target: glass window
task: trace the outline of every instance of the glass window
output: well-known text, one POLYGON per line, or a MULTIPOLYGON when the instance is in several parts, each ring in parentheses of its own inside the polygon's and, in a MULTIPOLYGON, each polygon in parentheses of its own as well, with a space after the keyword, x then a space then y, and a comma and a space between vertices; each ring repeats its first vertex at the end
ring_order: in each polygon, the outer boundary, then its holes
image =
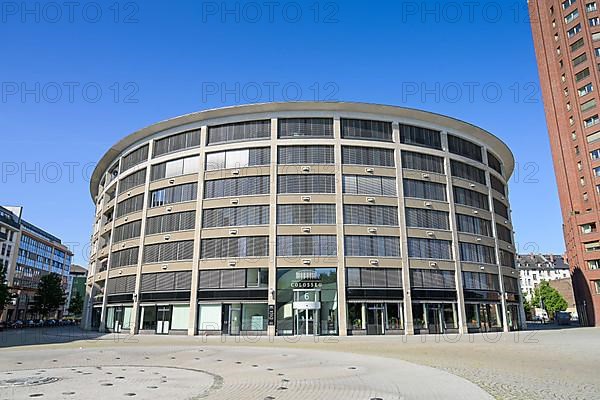
POLYGON ((242 304, 242 331, 267 331, 268 315, 268 304, 242 304))
POLYGON ((443 158, 441 157, 425 154, 407 151, 402 151, 402 167, 408 169, 433 172, 443 174, 444 170, 443 158))
POLYGON ((240 141, 264 139, 269 138, 271 133, 270 120, 262 120, 258 121, 253 121, 241 122, 209 127, 208 130, 208 145, 231 142, 240 141))
POLYGON ((587 136, 586 139, 588 143, 592 143, 597 141, 600 140, 600 131, 599 131, 597 132, 596 132, 587 136))
POLYGON ((384 166, 393 167, 395 166, 394 155, 394 150, 390 149, 374 148, 368 147, 342 146, 342 164, 353 165, 361 165, 384 166))
POLYGON ((391 142, 392 140, 392 126, 391 122, 367 120, 350 119, 342 118, 341 121, 342 138, 386 141, 391 142))
MULTIPOLYGON (((575 67, 579 65, 587 60, 587 56, 586 53, 584 53, 579 56, 573 59, 573 66, 575 67)), ((576 73, 576 79, 578 75, 576 73)))
POLYGON ((437 149, 441 149, 441 135, 439 131, 429 129, 425 128, 402 124, 399 125, 400 133, 400 142, 404 144, 414 145, 419 146, 437 149))
POLYGON ((250 268, 246 270, 246 287, 268 287, 268 269, 264 268, 250 268))
POLYGON ((248 150, 238 150, 236 151, 231 151, 227 152, 225 168, 229 169, 247 167, 249 164, 249 154, 248 150))
POLYGON ((412 227, 436 229, 449 230, 449 214, 444 211, 439 211, 426 209, 410 208, 406 208, 406 224, 408 227, 412 227))
POLYGON ((185 175, 189 174, 198 173, 200 169, 200 158, 201 157, 198 156, 194 157, 186 158, 182 161, 184 161, 183 174, 185 175))
POLYGON ((461 261, 471 262, 475 263, 479 263, 496 264, 495 248, 491 247, 477 244, 461 242, 459 244, 461 261))
POLYGON ((166 176, 167 178, 182 175, 183 171, 183 159, 179 159, 181 160, 176 160, 168 162, 166 165, 166 176))
POLYGON ((480 183, 484 185, 486 184, 486 176, 485 171, 481 169, 455 160, 451 160, 451 171, 453 176, 472 181, 480 183))
POLYGON ((468 206, 482 209, 489 210, 489 203, 487 195, 476 191, 455 186, 453 187, 454 193, 454 200, 456 204, 464 205, 468 206))
POLYGON ((457 224, 457 228, 459 232, 464 232, 473 234, 478 235, 485 235, 483 236, 493 237, 491 221, 484 219, 468 215, 456 213, 457 224))
POLYGON ((567 31, 567 36, 570 38, 574 36, 580 32, 581 30, 581 24, 577 24, 577 25, 567 31))
POLYGON ((403 312, 401 303, 385 303, 386 313, 386 330, 400 330, 404 328, 403 323, 403 312))
POLYGON ((587 3, 585 7, 586 7, 586 12, 592 12, 597 10, 597 6, 596 2, 590 2, 592 3, 587 3))
POLYGON ((142 309, 143 318, 142 321, 142 329, 145 330, 155 330, 156 328, 156 306, 143 306, 142 309))
POLYGON ((581 81, 585 79, 590 76, 590 73, 589 68, 585 68, 585 69, 577 73, 576 73, 575 77, 577 82, 581 81))
POLYGON ((225 157, 226 152, 218 152, 214 153, 208 153, 206 156, 206 171, 224 169, 225 167, 225 161, 226 155, 225 157))
POLYGON ((194 173, 198 173, 200 165, 199 164, 200 160, 199 156, 195 156, 166 162, 152 166, 151 181, 174 177, 194 173))
POLYGON ((207 259, 237 257, 261 257, 268 256, 268 236, 251 236, 249 237, 223 238, 201 239, 201 259, 207 259))
POLYGON ((574 52, 580 48, 584 46, 584 42, 583 38, 581 38, 577 40, 577 41, 570 45, 571 52, 574 52))
POLYGON ((425 199, 441 201, 446 201, 446 185, 444 184, 425 181, 409 179, 403 179, 404 186, 404 197, 425 199))
POLYGON ((188 330, 189 310, 190 309, 189 305, 173 305, 171 327, 171 329, 176 330, 188 330))
POLYGON ((148 160, 149 150, 149 145, 144 145, 144 146, 124 156, 121 162, 121 173, 131 168, 136 165, 140 164, 148 160))
POLYGON ((586 95, 592 92, 593 90, 593 85, 592 83, 588 83, 588 84, 578 89, 578 95, 581 97, 586 95))
POLYGON ((344 214, 344 224, 367 225, 398 226, 398 212, 397 207, 392 206, 356 205, 346 204, 343 206, 344 214))
POLYGON ((449 152, 455 154, 463 156, 472 159, 476 161, 482 162, 482 150, 481 146, 462 138, 452 135, 448 135, 448 142, 449 152))
POLYGON ((202 331, 220 331, 222 318, 221 305, 219 304, 199 304, 198 329, 202 331))
POLYGON ((278 188, 278 193, 285 194, 298 193, 302 194, 311 193, 335 193, 335 175, 315 174, 311 174, 309 175, 282 175, 278 176, 277 184, 278 188))
POLYGON ((584 112, 596 107, 596 100, 594 99, 592 99, 586 102, 581 105, 581 110, 584 112))
POLYGON ((334 146, 278 146, 278 164, 334 164, 334 146))
POLYGON ((201 130, 195 130, 174 135, 169 136, 155 141, 153 149, 153 156, 156 157, 169 153, 189 148, 200 146, 200 136, 201 130))
POLYGON ((329 118, 280 118, 278 121, 278 132, 280 138, 299 137, 333 137, 333 119, 329 118))
POLYGON ((488 159, 488 165, 493 169, 500 174, 502 174, 502 164, 500 160, 498 158, 488 151, 487 153, 488 159))
POLYGON ((203 227, 207 228, 216 227, 243 226, 265 225, 269 223, 269 205, 261 205, 259 206, 253 206, 231 207, 207 209, 203 209, 203 227))
POLYGON ((408 238, 408 256, 413 258, 436 259, 452 260, 452 254, 451 241, 436 239, 414 238, 408 238))
POLYGON ((347 235, 344 238, 346 256, 350 256, 365 257, 369 256, 382 257, 399 257, 400 253, 400 242, 398 237, 386 236, 357 236, 347 235))
POLYGON ((277 224, 336 224, 336 208, 335 204, 290 204, 286 205, 277 205, 277 224))
POLYGON ((128 176, 122 179, 119 184, 119 193, 123 193, 131 189, 145 184, 146 178, 146 169, 143 169, 128 176))
POLYGON ((265 175, 266 176, 251 176, 236 178, 231 178, 212 180, 205 181, 204 195, 206 199, 213 198, 267 194, 269 193, 270 185, 270 177, 265 175))
POLYGON ((576 8, 575 10, 565 16, 565 23, 567 23, 567 24, 578 18, 579 14, 578 8, 577 10, 576 8))
POLYGON ((588 269, 591 270, 596 270, 600 269, 600 260, 596 259, 597 260, 590 260, 586 263, 588 263, 588 269))
POLYGON ((308 235, 304 236, 277 236, 277 256, 335 256, 337 253, 337 240, 335 235, 308 235))

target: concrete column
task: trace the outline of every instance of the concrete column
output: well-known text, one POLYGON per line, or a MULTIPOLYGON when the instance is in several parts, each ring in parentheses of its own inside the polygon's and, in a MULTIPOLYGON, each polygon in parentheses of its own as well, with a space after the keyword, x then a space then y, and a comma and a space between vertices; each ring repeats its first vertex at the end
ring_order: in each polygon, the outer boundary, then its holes
MULTIPOLYGON (((451 172, 450 160, 447 154, 444 156, 444 162, 447 179, 447 194, 450 211, 450 227, 452 234, 454 259, 455 261, 455 276, 457 297, 458 319, 459 332, 462 334, 467 334, 468 330, 464 300, 464 296, 462 272, 462 264, 460 260, 460 251, 458 233, 458 228, 456 222, 456 211, 453 196, 453 188, 451 172)), ((448 149, 447 132, 443 131, 442 134, 442 146, 446 153, 448 149)))
MULTIPOLYGON (((270 193, 269 220, 269 262, 268 269, 269 273, 268 296, 268 305, 276 308, 276 299, 277 281, 276 277, 277 259, 276 250, 277 232, 276 218, 277 204, 277 176, 278 172, 277 157, 278 119, 273 118, 271 121, 270 161, 269 169, 270 179, 270 193)), ((269 325, 268 324, 267 333, 270 337, 275 336, 276 332, 276 325, 269 325)), ((275 311, 275 324, 277 317, 275 311)))
POLYGON ((366 330, 367 328, 367 312, 366 305, 367 304, 363 303, 361 305, 361 329, 366 330))
POLYGON ((202 228, 204 180, 206 160, 205 153, 205 144, 207 141, 208 130, 207 126, 202 126, 200 141, 201 145, 200 150, 200 167, 198 177, 197 197, 195 221, 194 246, 192 268, 192 279, 190 291, 190 296, 188 324, 188 335, 193 336, 197 334, 198 307, 198 297, 199 277, 201 250, 201 236, 202 228))
MULTIPOLYGON (((113 239, 114 235, 114 224, 117 207, 116 200, 117 195, 118 197, 118 181, 113 185, 115 185, 116 189, 115 196, 115 203, 113 213, 113 219, 110 224, 111 224, 111 228, 110 239, 107 248, 108 254, 106 275, 104 288, 100 322, 99 327, 99 332, 106 332, 106 315, 108 288, 109 275, 111 270, 111 264, 113 239)), ((104 206, 104 198, 102 200, 102 213, 101 218, 103 218, 104 206)), ((102 195, 104 196, 105 190, 102 195)), ((120 172, 120 166, 119 167, 118 167, 120 172)))
MULTIPOLYGON (((490 179, 491 173, 486 170, 486 177, 488 184, 488 191, 489 207, 491 212, 492 220, 491 222, 493 235, 494 236, 496 261, 498 269, 498 275, 501 298, 502 323, 503 331, 508 332, 509 330, 507 316, 507 312, 506 293, 504 287, 503 275, 501 262, 499 242, 496 224, 497 217, 494 211, 493 198, 493 192, 491 186, 490 179)), ((483 163, 487 165, 487 150, 483 149, 483 163)))
POLYGON ((403 185, 403 174, 401 154, 399 123, 392 123, 393 133, 393 139, 396 144, 395 155, 398 203, 398 218, 400 230, 401 253, 402 263, 402 283, 404 295, 403 300, 404 326, 404 331, 406 335, 414 335, 414 323, 412 311, 412 302, 410 276, 410 263, 408 253, 407 229, 406 225, 405 204, 403 185))
MULTIPOLYGON (((149 192, 151 173, 151 169, 148 164, 146 167, 146 179, 144 189, 144 200, 143 204, 141 226, 139 242, 138 258, 136 274, 136 281, 135 290, 133 296, 133 301, 132 312, 130 322, 130 334, 137 334, 139 331, 141 319, 140 318, 141 311, 139 306, 140 300, 141 282, 143 254, 147 217, 147 213, 149 201, 149 192)), ((149 159, 152 158, 154 141, 149 141, 149 159)))
POLYGON ((340 336, 347 336, 347 316, 346 293, 345 255, 344 244, 343 198, 342 172, 341 145, 341 125, 339 115, 334 116, 334 123, 333 128, 334 132, 335 150, 334 149, 335 158, 336 203, 337 247, 337 257, 338 261, 337 272, 338 314, 338 331, 340 336))

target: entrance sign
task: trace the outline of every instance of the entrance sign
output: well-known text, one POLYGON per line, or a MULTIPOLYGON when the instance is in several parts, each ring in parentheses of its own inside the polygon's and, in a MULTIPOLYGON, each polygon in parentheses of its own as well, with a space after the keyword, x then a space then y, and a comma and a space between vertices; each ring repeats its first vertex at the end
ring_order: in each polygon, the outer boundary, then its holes
POLYGON ((268 305, 268 325, 270 326, 274 326, 275 324, 275 306, 273 305, 268 305))

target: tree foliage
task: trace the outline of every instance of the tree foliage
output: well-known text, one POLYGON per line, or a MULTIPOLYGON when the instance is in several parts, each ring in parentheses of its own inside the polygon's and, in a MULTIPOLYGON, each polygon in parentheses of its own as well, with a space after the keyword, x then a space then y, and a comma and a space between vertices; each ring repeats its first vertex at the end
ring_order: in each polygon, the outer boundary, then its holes
POLYGON ((531 314, 532 306, 530 302, 526 299, 526 293, 522 293, 522 296, 521 296, 525 313, 528 318, 531 314))
POLYGON ((69 313, 74 315, 76 316, 80 316, 82 312, 83 306, 83 299, 80 293, 76 292, 74 296, 71 299, 69 305, 69 313))
POLYGON ((11 300, 11 296, 6 279, 7 271, 7 267, 0 261, 0 315, 1 315, 9 301, 11 300))
POLYGON ((567 310, 568 304, 561 294, 546 281, 542 281, 535 289, 531 303, 533 307, 540 307, 545 309, 549 313, 549 318, 553 318, 555 313, 559 311, 567 310))
POLYGON ((34 310, 40 314, 45 318, 51 313, 59 309, 60 306, 64 304, 65 296, 62 286, 61 277, 56 274, 52 273, 47 275, 42 276, 38 285, 37 291, 34 297, 34 310))

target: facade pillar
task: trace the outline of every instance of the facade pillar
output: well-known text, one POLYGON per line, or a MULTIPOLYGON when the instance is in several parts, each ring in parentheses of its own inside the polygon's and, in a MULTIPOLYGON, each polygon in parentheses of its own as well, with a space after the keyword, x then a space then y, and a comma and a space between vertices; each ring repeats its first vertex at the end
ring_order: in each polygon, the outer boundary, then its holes
POLYGON ((449 206, 449 211, 450 227, 452 234, 453 250, 453 254, 455 262, 455 277, 457 298, 458 320, 459 334, 468 334, 468 328, 466 320, 466 313, 464 297, 462 270, 462 263, 460 259, 460 250, 458 234, 458 229, 456 221, 456 211, 453 193, 453 184, 451 170, 450 160, 448 156, 449 149, 448 147, 447 132, 443 131, 441 135, 443 149, 445 154, 444 159, 444 165, 447 181, 447 194, 449 206))
POLYGON ((277 268, 277 227, 276 223, 277 219, 277 177, 278 173, 277 154, 278 122, 277 118, 271 118, 270 156, 269 172, 270 178, 270 186, 269 225, 269 240, 268 244, 269 248, 268 283, 268 308, 274 307, 275 311, 273 324, 267 326, 267 334, 270 338, 276 335, 277 312, 276 306, 277 286, 277 276, 276 272, 277 268))
POLYGON ((347 336, 347 315, 346 292, 345 252, 344 247, 344 232, 343 209, 343 175, 342 171, 343 167, 341 156, 342 152, 341 145, 341 123, 339 115, 335 115, 333 127, 335 146, 334 154, 335 154, 336 207, 337 243, 337 257, 338 261, 337 272, 338 314, 338 332, 339 336, 347 336))
POLYGON ((406 224, 404 188, 403 181, 403 174, 400 139, 400 129, 398 123, 392 123, 393 135, 393 139, 396 144, 395 155, 398 203, 398 219, 400 232, 402 267, 403 308, 404 320, 404 329, 405 335, 414 335, 414 322, 412 310, 412 298, 410 272, 410 263, 408 253, 408 236, 406 224))
POLYGON ((188 336, 196 336, 198 329, 198 301, 199 275, 201 264, 201 240, 203 209, 204 187, 204 181, 206 161, 204 143, 207 143, 208 131, 207 126, 202 126, 200 137, 200 166, 198 175, 197 194, 195 221, 194 244, 192 267, 192 275, 190 291, 189 313, 188 320, 188 336))

